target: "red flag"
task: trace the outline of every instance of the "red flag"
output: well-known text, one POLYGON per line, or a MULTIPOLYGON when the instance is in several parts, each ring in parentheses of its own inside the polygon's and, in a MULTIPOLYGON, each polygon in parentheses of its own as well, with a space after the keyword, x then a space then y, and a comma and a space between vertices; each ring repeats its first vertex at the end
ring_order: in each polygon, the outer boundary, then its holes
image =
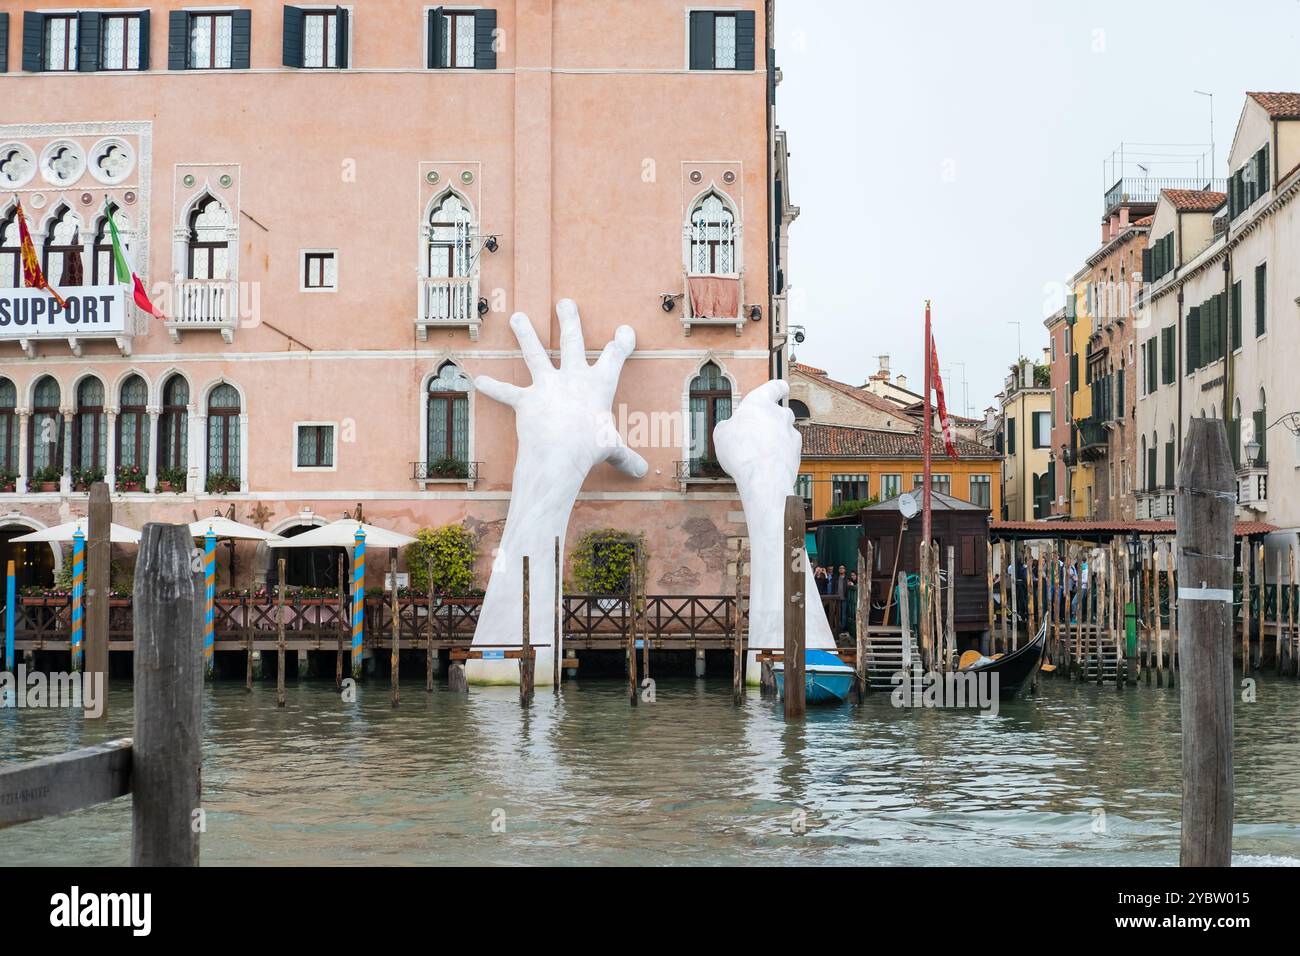
POLYGON ((939 418, 946 451, 949 458, 954 459, 959 458, 955 441, 955 433, 947 409, 934 340, 932 334, 929 342, 931 369, 937 400, 939 418))
POLYGON ((15 196, 20 238, 20 257, 22 264, 24 285, 29 288, 43 289, 49 292, 62 308, 66 308, 66 301, 49 284, 41 268, 29 231, 21 203, 15 196))

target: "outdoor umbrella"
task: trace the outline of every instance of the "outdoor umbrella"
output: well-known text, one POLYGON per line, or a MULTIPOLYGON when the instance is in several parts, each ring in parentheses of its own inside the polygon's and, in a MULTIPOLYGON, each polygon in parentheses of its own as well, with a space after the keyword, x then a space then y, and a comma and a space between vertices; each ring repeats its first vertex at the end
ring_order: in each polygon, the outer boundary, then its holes
MULTIPOLYGON (((75 531, 79 530, 89 541, 88 519, 83 517, 76 520, 16 537, 10 540, 16 543, 54 542, 71 542, 75 531)), ((127 544, 138 544, 142 538, 140 532, 115 523, 110 523, 110 543, 127 544)))
POLYGON ((218 539, 250 540, 272 542, 279 542, 283 540, 280 536, 256 527, 242 523, 220 515, 216 515, 191 522, 189 528, 191 535, 196 538, 203 538, 210 529, 218 539))
POLYGON ((367 548, 399 549, 415 542, 416 538, 349 518, 344 518, 293 537, 270 541, 269 545, 274 548, 353 547, 358 527, 365 532, 365 543, 367 548))

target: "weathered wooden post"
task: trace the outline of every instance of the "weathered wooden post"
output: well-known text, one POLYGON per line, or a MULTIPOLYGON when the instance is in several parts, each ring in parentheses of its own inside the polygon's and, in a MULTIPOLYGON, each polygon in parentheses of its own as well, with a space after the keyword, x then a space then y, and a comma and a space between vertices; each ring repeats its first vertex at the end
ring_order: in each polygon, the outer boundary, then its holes
POLYGON ((871 604, 870 596, 874 563, 874 541, 868 540, 865 544, 865 556, 860 550, 858 556, 858 581, 855 614, 855 686, 859 704, 865 700, 867 689, 866 654, 866 639, 871 604))
POLYGON ((86 571, 86 640, 85 673, 89 675, 100 674, 102 706, 94 713, 86 711, 86 719, 106 719, 108 711, 109 667, 108 603, 109 594, 111 553, 110 534, 112 507, 107 484, 100 480, 92 484, 89 493, 88 533, 86 571))
MULTIPOLYGON (((983 653, 991 653, 994 638, 995 616, 995 609, 993 579, 994 554, 991 540, 986 542, 986 572, 988 645, 980 648, 983 653)), ((893 587, 892 579, 888 584, 891 591, 893 587)))
POLYGON ((345 556, 341 553, 338 559, 339 607, 339 615, 337 632, 338 640, 337 646, 335 675, 336 681, 336 690, 341 690, 342 686, 345 638, 349 630, 347 626, 349 604, 346 585, 347 578, 345 556))
POLYGON ((434 647, 434 621, 436 594, 434 575, 434 562, 432 552, 428 555, 427 568, 428 594, 428 605, 426 649, 426 692, 431 692, 433 688, 434 664, 436 653, 434 647))
POLYGON ((133 835, 131 857, 132 866, 197 866, 199 861, 199 829, 194 826, 194 814, 201 808, 201 692, 203 677, 202 636, 195 623, 196 575, 191 567, 192 539, 187 525, 145 524, 136 565, 134 597, 134 730, 131 771, 133 835))
POLYGON ((521 705, 527 706, 531 700, 532 659, 533 650, 531 642, 530 623, 530 563, 529 556, 525 554, 522 559, 522 620, 519 695, 521 705))
POLYGON ((786 559, 784 593, 784 715, 787 720, 803 718, 806 708, 805 666, 806 620, 806 585, 805 522, 803 501, 799 496, 791 495, 786 497, 785 514, 785 553, 786 559))
POLYGON ((243 616, 243 625, 245 634, 246 656, 246 690, 251 692, 254 669, 254 631, 252 617, 251 598, 243 595, 240 600, 243 616))
POLYGON ((933 665, 934 656, 931 646, 931 641, 933 629, 934 611, 932 600, 932 559, 930 542, 921 540, 918 550, 918 571, 920 576, 919 639, 919 648, 924 668, 928 670, 933 665))
POLYGON ((1193 419, 1184 446, 1178 477, 1176 510, 1179 620, 1189 644, 1181 677, 1181 722, 1183 746, 1183 789, 1180 866, 1229 866, 1231 858, 1234 799, 1233 782, 1233 710, 1231 618, 1232 608, 1232 549, 1235 503, 1235 480, 1223 422, 1212 419, 1193 419))
POLYGON ((738 706, 743 702, 744 692, 744 668, 745 654, 744 647, 743 594, 744 554, 742 546, 737 558, 733 629, 733 704, 738 706))
POLYGON ((286 564, 285 558, 279 558, 277 564, 278 571, 277 586, 277 672, 276 676, 277 692, 277 707, 284 707, 286 703, 285 676, 286 656, 286 641, 284 621, 285 574, 286 564))
POLYGON ((637 571, 635 550, 629 560, 629 577, 626 588, 624 608, 625 662, 627 671, 629 704, 636 707, 638 701, 637 684, 636 633, 636 618, 633 605, 635 594, 635 582, 637 571))
POLYGON ((393 708, 398 707, 400 700, 399 680, 400 676, 400 640, 401 628, 397 572, 397 554, 395 549, 390 549, 390 564, 389 568, 391 629, 390 652, 390 703, 393 708))
POLYGON ((891 582, 891 588, 897 588, 898 592, 899 615, 901 646, 901 669, 909 689, 909 698, 915 687, 911 677, 912 664, 913 664, 911 651, 912 637, 910 618, 910 602, 907 572, 900 572, 896 582, 891 582))
POLYGON ((1252 664, 1256 669, 1260 669, 1265 635, 1266 609, 1266 598, 1267 594, 1265 554, 1264 546, 1262 542, 1256 547, 1256 583, 1258 590, 1259 639, 1252 650, 1253 658, 1252 664))
POLYGON ((1244 677, 1250 674, 1250 664, 1249 660, 1251 619, 1253 593, 1251 580, 1252 558, 1252 549, 1248 538, 1244 538, 1241 543, 1242 616, 1242 632, 1241 649, 1242 671, 1244 677))

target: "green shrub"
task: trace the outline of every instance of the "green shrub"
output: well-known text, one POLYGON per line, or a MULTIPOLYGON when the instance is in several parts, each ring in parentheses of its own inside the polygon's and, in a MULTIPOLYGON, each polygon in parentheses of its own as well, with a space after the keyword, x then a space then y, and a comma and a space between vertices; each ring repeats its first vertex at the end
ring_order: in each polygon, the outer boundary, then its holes
POLYGON ((639 552, 638 575, 638 587, 644 583, 647 553, 644 534, 607 528, 589 531, 578 540, 571 553, 571 566, 574 585, 577 592, 606 595, 620 595, 627 592, 630 578, 632 557, 639 552))
POLYGON ((829 509, 827 513, 827 517, 838 517, 856 514, 864 508, 876 503, 879 499, 873 496, 866 499, 857 500, 843 501, 829 509))
POLYGON ((474 588, 474 569, 478 546, 473 534, 460 524, 424 529, 417 532, 417 540, 405 549, 405 560, 411 587, 416 593, 427 593, 429 586, 429 558, 433 559, 434 585, 438 594, 461 596, 468 594, 474 588))

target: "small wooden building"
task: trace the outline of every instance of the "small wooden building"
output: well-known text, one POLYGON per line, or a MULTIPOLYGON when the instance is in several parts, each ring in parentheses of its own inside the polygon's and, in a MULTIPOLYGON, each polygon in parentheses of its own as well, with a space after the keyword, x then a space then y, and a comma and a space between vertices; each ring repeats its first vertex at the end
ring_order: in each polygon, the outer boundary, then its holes
MULTIPOLYGON (((957 582, 954 598, 955 629, 959 633, 983 632, 988 626, 988 586, 987 559, 991 511, 976 505, 935 491, 931 496, 932 536, 937 545, 941 570, 946 577, 948 548, 954 547, 954 563, 957 582)), ((879 624, 888 593, 889 581, 903 571, 913 574, 918 572, 923 517, 919 513, 906 520, 900 510, 901 495, 864 508, 860 513, 864 539, 874 544, 874 567, 872 573, 871 624, 879 624)), ((898 620, 896 607, 891 613, 891 624, 898 620)), ((914 499, 919 503, 919 492, 914 499)))

